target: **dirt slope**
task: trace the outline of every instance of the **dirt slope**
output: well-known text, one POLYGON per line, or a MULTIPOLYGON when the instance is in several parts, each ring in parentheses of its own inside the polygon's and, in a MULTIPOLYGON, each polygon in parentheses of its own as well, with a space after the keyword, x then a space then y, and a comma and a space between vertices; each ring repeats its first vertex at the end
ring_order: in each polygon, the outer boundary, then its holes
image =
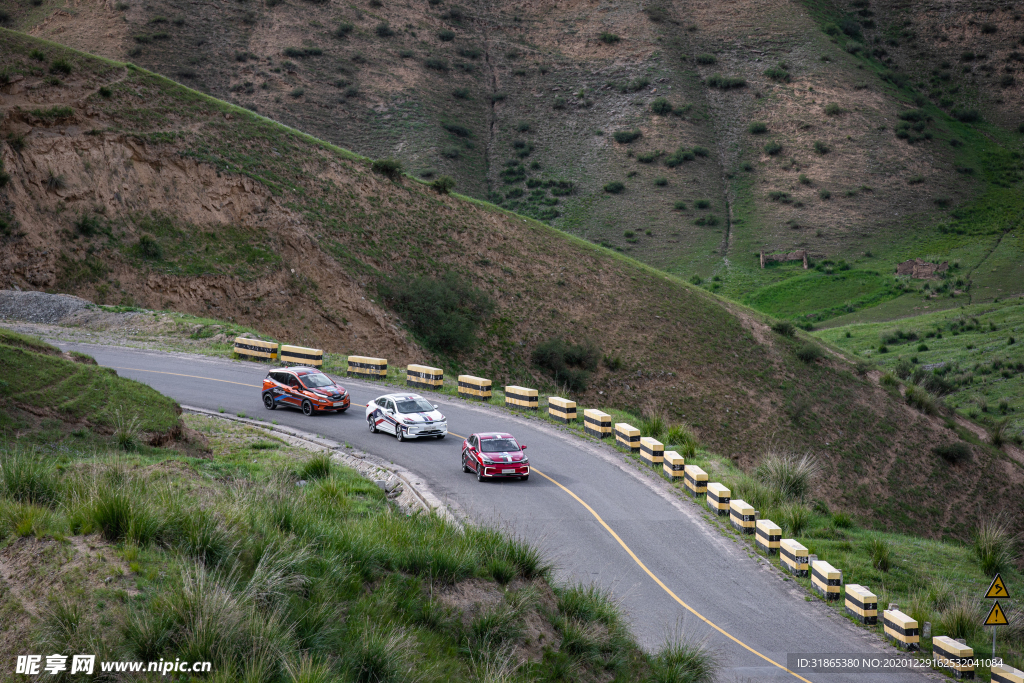
POLYGON ((997 455, 981 448, 976 466, 953 472, 932 455, 929 447, 954 435, 855 373, 839 356, 804 364, 795 354, 805 341, 775 335, 757 314, 541 224, 454 197, 442 196, 409 179, 387 180, 351 154, 180 87, 154 74, 70 52, 72 71, 60 86, 46 85, 30 54, 34 48, 57 54, 62 49, 15 33, 1 32, 0 68, 17 75, 1 89, 3 161, 12 179, 0 192, 4 215, 0 286, 62 290, 94 299, 167 308, 237 320, 290 341, 338 351, 385 356, 395 364, 438 360, 418 348, 393 315, 376 304, 376 284, 385 278, 451 272, 491 295, 497 307, 480 328, 477 349, 446 363, 496 380, 552 388, 528 360, 535 345, 557 337, 597 343, 603 354, 624 359, 620 370, 601 367, 579 400, 586 404, 657 410, 693 424, 707 446, 750 466, 769 443, 821 452, 831 471, 823 494, 864 515, 931 534, 965 534, 971 519, 950 514, 959 506, 1018 493, 1020 484, 997 455), (927 497, 930 504, 901 511, 910 488, 927 497))

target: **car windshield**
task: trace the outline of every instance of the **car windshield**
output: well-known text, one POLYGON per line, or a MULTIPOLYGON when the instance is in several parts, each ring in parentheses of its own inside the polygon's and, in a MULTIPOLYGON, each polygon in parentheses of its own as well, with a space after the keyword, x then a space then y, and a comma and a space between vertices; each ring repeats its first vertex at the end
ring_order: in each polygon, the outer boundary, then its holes
POLYGON ((505 452, 520 451, 519 444, 512 438, 493 438, 491 439, 485 439, 481 440, 481 448, 482 452, 505 452))
POLYGON ((301 376, 302 383, 307 387, 312 388, 330 386, 335 383, 328 377, 321 373, 312 373, 301 376))
POLYGON ((434 410, 433 405, 421 398, 415 399, 402 399, 396 400, 397 408, 398 412, 403 413, 411 413, 430 412, 434 410))

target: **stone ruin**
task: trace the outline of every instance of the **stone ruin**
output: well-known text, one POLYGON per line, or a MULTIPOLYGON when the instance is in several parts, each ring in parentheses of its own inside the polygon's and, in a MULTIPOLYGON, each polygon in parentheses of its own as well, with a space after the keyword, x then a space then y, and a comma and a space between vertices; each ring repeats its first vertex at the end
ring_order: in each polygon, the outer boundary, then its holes
POLYGON ((931 263, 918 258, 906 261, 897 265, 896 272, 896 276, 908 276, 914 279, 941 279, 941 275, 950 269, 947 261, 940 264, 931 263))
POLYGON ((760 251, 760 265, 763 270, 768 263, 794 261, 802 261, 804 270, 809 268, 807 250, 799 250, 783 254, 766 254, 760 251))

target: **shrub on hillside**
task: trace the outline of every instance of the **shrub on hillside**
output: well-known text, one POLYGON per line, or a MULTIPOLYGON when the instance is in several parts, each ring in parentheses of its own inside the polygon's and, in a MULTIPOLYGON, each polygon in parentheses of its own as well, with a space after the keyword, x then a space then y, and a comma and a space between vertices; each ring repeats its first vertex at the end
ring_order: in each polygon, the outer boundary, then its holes
POLYGON ((377 36, 383 38, 390 37, 395 35, 395 31, 390 27, 389 23, 385 22, 380 22, 375 28, 375 32, 377 36))
POLYGON ((673 112, 673 106, 667 98, 659 97, 652 101, 651 108, 652 113, 659 115, 667 115, 673 112))
POLYGON ((839 105, 835 103, 828 103, 824 108, 824 113, 829 116, 836 116, 841 114, 845 112, 839 105))
POLYGON ((603 32, 599 34, 599 40, 606 44, 614 44, 620 42, 620 37, 616 34, 611 33, 607 32, 603 32))
POLYGON ((765 153, 771 156, 775 156, 781 153, 783 149, 782 144, 776 141, 770 141, 764 145, 764 149, 765 153))
POLYGON ((773 331, 785 337, 791 337, 795 336, 796 329, 793 323, 787 320, 780 320, 773 324, 772 327, 773 331))
POLYGON ((155 260, 160 260, 162 257, 162 247, 151 235, 142 235, 139 239, 136 245, 136 250, 139 256, 146 259, 155 260))
POLYGON ((554 338, 540 344, 531 352, 531 359, 535 366, 548 372, 556 383, 575 393, 585 391, 591 373, 597 369, 600 352, 596 346, 589 342, 578 344, 570 344, 559 338, 554 338))
POLYGON ((820 155, 824 155, 830 152, 830 148, 823 141, 817 140, 813 144, 814 151, 820 155))
POLYGON ((337 38, 344 38, 348 36, 354 29, 354 24, 347 22, 342 22, 337 25, 332 34, 337 38))
POLYGON ((892 565, 892 549, 889 543, 879 538, 874 538, 870 540, 868 548, 871 556, 871 565, 876 569, 883 572, 888 572, 892 565))
POLYGON ((437 37, 443 42, 450 42, 454 40, 456 36, 455 32, 449 29, 444 29, 438 32, 437 37))
POLYGON ((766 123, 757 121, 751 123, 748 127, 748 132, 755 135, 759 134, 763 134, 767 132, 768 128, 766 123))
POLYGON ((438 71, 445 72, 449 71, 450 67, 446 59, 441 58, 432 57, 425 59, 424 63, 427 68, 438 71))
POLYGON ((622 193, 625 189, 625 184, 619 181, 614 181, 608 183, 603 186, 603 190, 607 193, 613 194, 617 194, 622 193))
POLYGON ((378 284, 378 291, 387 306, 397 313, 417 338, 429 349, 438 353, 453 355, 470 350, 476 343, 476 327, 493 311, 494 303, 489 295, 466 282, 464 278, 452 272, 439 277, 422 276, 413 278, 397 276, 378 284))
POLYGON ((971 460, 972 454, 970 447, 962 441, 958 441, 953 443, 941 444, 932 448, 932 452, 950 464, 959 464, 971 460))
POLYGON ((447 195, 453 190, 456 184, 455 180, 449 176, 443 175, 432 182, 431 187, 439 194, 447 195))
POLYGON ((936 415, 939 411, 937 406, 932 396, 924 389, 913 384, 908 384, 905 389, 905 393, 904 397, 907 404, 921 411, 928 415, 936 415))
POLYGON ((62 57, 54 60, 50 66, 50 71, 52 74, 71 75, 73 68, 71 62, 67 59, 62 57))
POLYGON ((670 168, 674 168, 686 162, 695 160, 696 156, 692 151, 684 147, 680 147, 665 159, 665 165, 670 168))
POLYGON ((727 77, 720 74, 715 74, 706 80, 706 86, 725 90, 739 88, 746 86, 746 80, 740 77, 727 77))
POLYGON ((704 53, 700 54, 695 58, 698 64, 705 65, 713 65, 717 63, 717 57, 712 54, 704 53))
POLYGON ((813 456, 808 453, 800 455, 769 450, 761 459, 754 473, 757 480, 763 484, 777 490, 784 499, 804 499, 810 492, 814 482, 820 471, 820 465, 813 456))
POLYGON ((392 158, 374 160, 371 166, 371 170, 392 180, 396 180, 400 178, 403 171, 402 161, 392 158))
POLYGON ((628 144, 638 139, 642 136, 642 132, 638 129, 632 129, 630 130, 623 130, 614 132, 613 137, 615 141, 621 144, 628 144))
POLYGON ((1015 564, 1019 556, 1020 537, 1014 533, 1010 524, 1003 516, 997 516, 982 521, 975 530, 972 537, 972 549, 986 575, 990 576, 1004 571, 1015 564))
POLYGON ((966 123, 974 123, 979 122, 983 119, 977 109, 969 108, 958 108, 953 110, 952 114, 958 121, 966 123))
POLYGON ((779 82, 790 82, 791 76, 788 71, 780 66, 776 67, 772 67, 764 71, 764 75, 770 79, 779 82))
POLYGON ((694 456, 698 447, 698 443, 696 437, 687 425, 683 424, 669 426, 666 437, 666 441, 667 445, 672 446, 675 451, 685 458, 689 458, 694 456))
POLYGON ((821 349, 817 344, 809 343, 797 350, 796 355, 799 360, 809 364, 814 362, 823 356, 823 353, 821 349))

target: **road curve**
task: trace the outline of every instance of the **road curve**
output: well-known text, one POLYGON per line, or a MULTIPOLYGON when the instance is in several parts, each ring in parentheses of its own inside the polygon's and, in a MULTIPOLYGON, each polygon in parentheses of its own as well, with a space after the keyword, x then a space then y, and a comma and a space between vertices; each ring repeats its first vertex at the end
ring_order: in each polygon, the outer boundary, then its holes
MULTIPOLYGON (((797 674, 784 670, 788 653, 896 654, 879 640, 816 601, 807 603, 803 590, 749 556, 745 547, 719 534, 705 522, 693 504, 680 498, 665 484, 609 446, 585 441, 549 423, 445 396, 430 395, 446 415, 453 435, 444 440, 398 442, 393 436, 369 433, 361 407, 354 405, 347 414, 308 417, 282 408, 271 413, 262 406, 259 388, 268 368, 256 364, 191 355, 54 341, 63 348, 90 354, 100 363, 188 405, 263 418, 345 442, 417 472, 440 498, 475 522, 499 526, 538 545, 555 566, 557 580, 594 581, 616 595, 640 643, 654 650, 675 630, 705 640, 723 656, 725 681, 811 681, 815 683, 922 682, 934 676, 907 671, 879 674, 797 674), (474 475, 461 473, 459 435, 492 430, 508 430, 529 447, 530 462, 537 469, 529 481, 477 482, 474 475)), ((356 404, 395 389, 357 380, 344 380, 356 404)))

